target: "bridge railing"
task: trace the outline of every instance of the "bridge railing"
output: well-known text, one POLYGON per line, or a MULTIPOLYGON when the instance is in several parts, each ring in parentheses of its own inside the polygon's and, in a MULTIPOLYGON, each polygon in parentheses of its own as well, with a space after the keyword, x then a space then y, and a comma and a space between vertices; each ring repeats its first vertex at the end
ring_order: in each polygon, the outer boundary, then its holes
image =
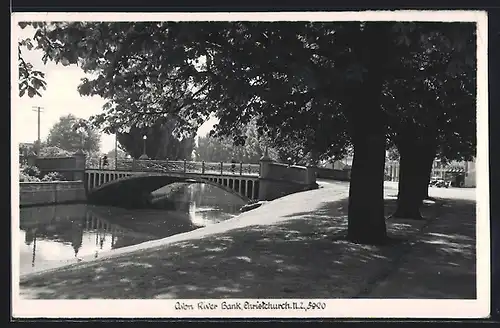
POLYGON ((109 161, 108 166, 103 166, 102 163, 91 162, 87 163, 87 169, 93 169, 116 170, 123 171, 156 172, 200 173, 198 174, 232 175, 239 175, 258 176, 260 172, 260 164, 212 162, 179 161, 153 160, 120 159, 115 163, 114 159, 109 161))

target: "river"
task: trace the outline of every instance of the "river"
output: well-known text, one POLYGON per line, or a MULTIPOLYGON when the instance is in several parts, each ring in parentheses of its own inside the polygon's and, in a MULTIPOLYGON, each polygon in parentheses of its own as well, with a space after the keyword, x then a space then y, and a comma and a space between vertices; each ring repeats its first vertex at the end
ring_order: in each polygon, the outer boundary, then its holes
POLYGON ((129 209, 78 204, 20 208, 20 275, 78 262, 81 257, 92 255, 96 258, 101 254, 120 248, 162 238, 189 231, 235 217, 245 203, 240 198, 212 185, 200 184, 173 184, 153 192, 153 203, 146 208, 129 209))

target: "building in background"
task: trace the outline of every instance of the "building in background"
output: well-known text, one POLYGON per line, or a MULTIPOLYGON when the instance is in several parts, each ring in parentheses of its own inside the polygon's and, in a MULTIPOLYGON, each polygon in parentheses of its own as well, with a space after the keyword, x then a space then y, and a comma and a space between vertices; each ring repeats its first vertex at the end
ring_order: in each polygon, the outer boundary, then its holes
MULTIPOLYGON (((431 178, 439 178, 447 181, 451 181, 451 185, 455 187, 476 187, 476 181, 475 158, 471 161, 453 161, 449 163, 442 163, 440 159, 435 159, 432 169, 431 178)), ((400 166, 399 161, 392 161, 388 160, 386 163, 386 181, 399 181, 400 166)))

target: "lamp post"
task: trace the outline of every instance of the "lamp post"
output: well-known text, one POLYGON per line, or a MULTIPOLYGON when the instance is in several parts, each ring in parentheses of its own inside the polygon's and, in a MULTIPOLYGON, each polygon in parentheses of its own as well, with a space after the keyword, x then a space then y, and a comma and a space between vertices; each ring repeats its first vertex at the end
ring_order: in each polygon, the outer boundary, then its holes
POLYGON ((76 154, 84 154, 84 133, 85 129, 82 127, 78 127, 77 130, 76 130, 79 135, 80 139, 80 146, 78 150, 77 149, 76 154))
POLYGON ((143 137, 143 143, 144 141, 143 148, 143 154, 138 158, 141 159, 148 159, 148 157, 146 153, 146 143, 147 137, 145 134, 143 137))
POLYGON ((115 170, 117 170, 118 164, 117 166, 118 158, 118 145, 117 134, 115 131, 115 147, 114 151, 115 159, 115 170))
POLYGON ((81 129, 80 132, 80 138, 81 148, 83 151, 84 147, 84 140, 83 129, 81 129))
POLYGON ((261 159, 268 160, 270 159, 268 152, 269 141, 269 137, 266 135, 263 140, 264 146, 264 153, 261 159))

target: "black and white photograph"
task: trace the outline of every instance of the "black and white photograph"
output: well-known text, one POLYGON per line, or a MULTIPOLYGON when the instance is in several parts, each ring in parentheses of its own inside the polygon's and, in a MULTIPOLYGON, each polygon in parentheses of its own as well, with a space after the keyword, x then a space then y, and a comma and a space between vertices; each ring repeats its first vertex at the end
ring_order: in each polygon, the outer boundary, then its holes
POLYGON ((349 318, 484 318, 490 314, 490 259, 488 135, 487 12, 477 11, 358 11, 353 12, 115 13, 15 13, 11 15, 12 68, 11 147, 13 316, 23 318, 103 317, 218 318, 349 318))

